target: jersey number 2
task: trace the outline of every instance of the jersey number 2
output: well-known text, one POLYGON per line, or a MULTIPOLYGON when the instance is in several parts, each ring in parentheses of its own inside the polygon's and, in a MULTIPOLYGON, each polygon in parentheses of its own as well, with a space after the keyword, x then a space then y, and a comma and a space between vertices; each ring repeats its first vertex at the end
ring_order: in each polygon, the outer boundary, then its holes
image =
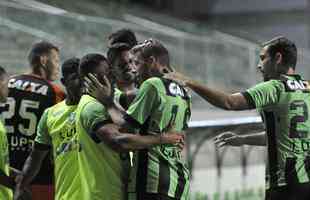
MULTIPOLYGON (((18 114, 21 118, 29 121, 29 123, 28 127, 23 124, 18 124, 15 128, 18 128, 18 131, 22 134, 28 136, 35 134, 35 132, 37 124, 37 116, 32 112, 28 111, 28 109, 38 109, 39 107, 39 102, 35 101, 27 100, 23 99, 21 102, 18 114)), ((14 98, 8 97, 6 105, 8 105, 8 110, 3 112, 2 115, 3 120, 10 120, 16 113, 15 114, 16 108, 16 102, 14 98)), ((6 125, 7 132, 10 133, 14 133, 14 128, 15 127, 10 125, 6 125)))
POLYGON ((297 115, 291 118, 290 124, 290 128, 289 137, 292 138, 303 138, 307 137, 307 131, 297 130, 297 124, 299 123, 303 123, 308 120, 308 109, 307 105, 304 101, 300 100, 295 100, 297 101, 293 101, 290 105, 290 110, 296 110, 299 108, 303 109, 302 110, 302 115, 297 115))
MULTIPOLYGON (((172 108, 171 113, 171 117, 169 121, 168 125, 164 130, 164 131, 168 131, 173 128, 174 125, 176 120, 176 117, 178 113, 178 107, 177 105, 173 105, 172 108)), ((183 126, 182 130, 184 130, 188 128, 188 127, 187 123, 190 117, 191 113, 189 108, 187 108, 184 113, 183 120, 183 126)))

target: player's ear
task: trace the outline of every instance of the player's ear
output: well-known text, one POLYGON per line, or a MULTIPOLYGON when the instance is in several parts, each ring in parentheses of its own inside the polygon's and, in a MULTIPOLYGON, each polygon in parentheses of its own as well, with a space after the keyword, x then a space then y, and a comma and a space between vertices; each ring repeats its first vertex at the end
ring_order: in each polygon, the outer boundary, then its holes
POLYGON ((41 66, 44 66, 45 67, 47 63, 48 59, 48 56, 46 55, 41 55, 40 58, 40 62, 41 66))
POLYGON ((168 67, 164 67, 163 69, 162 67, 162 73, 165 74, 171 72, 168 67))
POLYGON ((154 56, 150 56, 147 60, 147 63, 150 64, 155 64, 156 62, 156 58, 154 56))
POLYGON ((61 78, 60 81, 63 85, 65 85, 65 81, 64 78, 61 78))
POLYGON ((278 63, 278 65, 282 63, 283 58, 281 53, 279 52, 278 51, 275 55, 275 60, 277 65, 278 63))

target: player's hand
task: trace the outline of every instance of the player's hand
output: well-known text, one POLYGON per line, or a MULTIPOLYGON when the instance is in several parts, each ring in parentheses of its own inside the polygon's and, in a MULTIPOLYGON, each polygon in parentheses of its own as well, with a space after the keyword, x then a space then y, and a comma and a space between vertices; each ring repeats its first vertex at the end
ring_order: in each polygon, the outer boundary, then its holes
POLYGON ((176 82, 182 86, 187 86, 187 84, 190 80, 190 78, 181 73, 174 71, 175 72, 166 73, 164 76, 164 78, 175 81, 176 82))
POLYGON ((232 132, 225 132, 221 134, 214 138, 214 141, 217 146, 217 147, 228 146, 242 146, 244 143, 243 137, 236 134, 232 132))
POLYGON ((113 96, 114 92, 110 82, 105 75, 100 82, 97 77, 94 75, 90 73, 83 79, 85 80, 84 85, 85 83, 86 92, 95 98, 100 102, 105 105, 109 105, 113 104, 113 96))
POLYGON ((17 177, 21 175, 22 175, 22 171, 19 170, 12 167, 10 167, 10 177, 14 179, 15 181, 15 183, 18 178, 17 177))
POLYGON ((161 138, 161 144, 169 144, 174 145, 180 148, 181 149, 183 149, 185 144, 184 138, 184 134, 179 132, 169 132, 165 133, 160 136, 161 138))

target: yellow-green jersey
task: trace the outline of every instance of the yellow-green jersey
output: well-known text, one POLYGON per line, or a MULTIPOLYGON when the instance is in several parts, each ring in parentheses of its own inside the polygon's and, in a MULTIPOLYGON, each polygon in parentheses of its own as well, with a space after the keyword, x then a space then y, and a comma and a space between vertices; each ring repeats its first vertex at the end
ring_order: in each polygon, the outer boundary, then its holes
POLYGON ((107 123, 111 123, 111 120, 104 106, 91 96, 87 95, 83 95, 79 103, 77 111, 77 134, 79 142, 82 146, 82 150, 78 154, 79 170, 81 181, 81 188, 83 195, 78 199, 89 200, 120 200, 124 199, 124 191, 123 174, 124 172, 121 154, 113 150, 96 136, 96 130, 107 123))
MULTIPOLYGON (((138 92, 137 96, 127 111, 126 120, 140 130, 141 134, 163 134, 169 131, 182 131, 186 129, 191 113, 191 99, 187 92, 183 87, 172 81, 159 78, 151 78, 143 82, 138 92)), ((128 188, 129 199, 136 199, 140 200, 144 198, 144 195, 153 194, 157 194, 176 199, 188 200, 189 184, 189 172, 181 156, 181 151, 178 147, 170 145, 160 145, 148 149, 137 151, 135 155, 134 164, 134 168, 131 173, 130 178, 130 182, 128 188)))
POLYGON ((289 185, 293 186, 297 184, 306 183, 310 182, 310 121, 309 117, 310 109, 310 90, 308 82, 303 80, 299 75, 284 75, 278 80, 272 80, 261 83, 247 90, 244 95, 247 99, 249 104, 260 111, 264 121, 267 136, 268 152, 268 164, 266 170, 266 189, 272 189, 281 186, 289 185))
POLYGON ((82 149, 76 137, 76 112, 77 105, 66 105, 65 100, 45 110, 44 113, 39 122, 37 135, 35 139, 36 144, 36 148, 41 148, 44 150, 52 149, 54 162, 55 186, 55 200, 73 200, 80 199, 80 188, 81 186, 79 177, 78 158, 78 152, 82 149))
MULTIPOLYGON (((0 123, 0 169, 5 175, 9 176, 9 158, 8 143, 6 133, 6 131, 1 121, 0 123)), ((0 185, 0 199, 7 200, 11 200, 13 199, 13 195, 12 190, 6 187, 7 186, 0 185)))

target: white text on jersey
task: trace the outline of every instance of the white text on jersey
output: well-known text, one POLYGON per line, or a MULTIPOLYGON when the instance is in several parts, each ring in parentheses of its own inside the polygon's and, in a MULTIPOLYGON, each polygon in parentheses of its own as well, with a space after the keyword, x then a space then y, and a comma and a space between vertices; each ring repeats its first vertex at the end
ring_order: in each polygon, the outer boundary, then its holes
POLYGON ((9 88, 15 88, 19 90, 27 91, 43 95, 47 95, 48 90, 48 86, 33 82, 29 81, 19 80, 17 80, 13 78, 14 79, 10 79, 8 85, 9 88))

